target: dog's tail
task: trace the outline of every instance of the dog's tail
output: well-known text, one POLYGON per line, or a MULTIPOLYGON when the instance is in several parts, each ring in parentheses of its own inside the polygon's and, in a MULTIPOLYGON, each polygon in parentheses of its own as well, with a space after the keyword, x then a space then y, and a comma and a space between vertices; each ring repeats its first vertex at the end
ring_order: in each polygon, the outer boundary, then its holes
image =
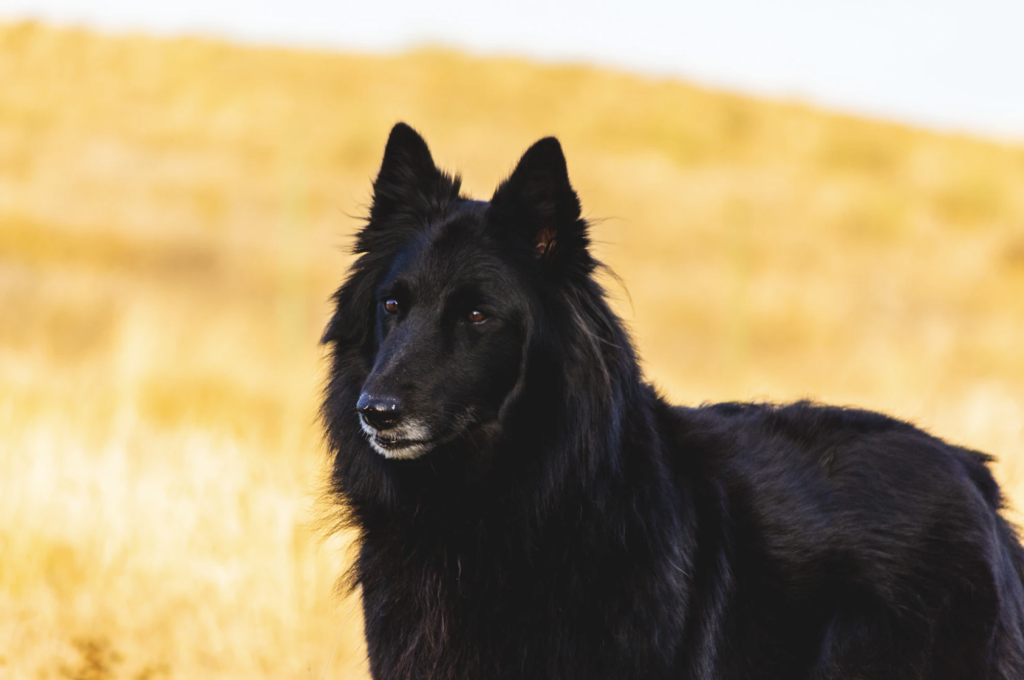
POLYGON ((972 481, 986 501, 995 517, 996 543, 991 565, 998 595, 999 607, 992 652, 994 680, 1019 680, 1024 677, 1024 552, 1017 527, 1004 517, 1005 503, 1000 489, 989 468, 993 458, 981 452, 958 447, 966 459, 965 468, 972 481))
POLYGON ((1024 551, 1017 528, 1003 516, 1002 512, 1005 508, 1003 495, 989 467, 994 459, 987 454, 963 447, 955 447, 965 471, 988 506, 995 519, 995 529, 994 544, 991 548, 990 566, 998 598, 998 608, 996 626, 994 633, 992 655, 993 662, 992 675, 993 680, 1019 680, 1024 677, 1024 551))
POLYGON ((993 567, 998 581, 999 607, 997 626, 995 633, 993 650, 994 668, 993 678, 999 680, 1017 680, 1024 677, 1024 552, 1016 528, 1001 516, 997 516, 997 528, 1000 543, 999 547, 1000 559, 993 567))

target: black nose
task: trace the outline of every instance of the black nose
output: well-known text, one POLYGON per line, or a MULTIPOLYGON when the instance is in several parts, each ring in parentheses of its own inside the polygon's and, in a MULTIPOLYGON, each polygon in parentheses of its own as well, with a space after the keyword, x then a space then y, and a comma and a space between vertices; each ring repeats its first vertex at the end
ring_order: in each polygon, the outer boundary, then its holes
POLYGON ((397 424, 401 417, 401 402, 396 398, 372 396, 365 392, 360 395, 355 407, 365 422, 378 430, 390 428, 397 424))

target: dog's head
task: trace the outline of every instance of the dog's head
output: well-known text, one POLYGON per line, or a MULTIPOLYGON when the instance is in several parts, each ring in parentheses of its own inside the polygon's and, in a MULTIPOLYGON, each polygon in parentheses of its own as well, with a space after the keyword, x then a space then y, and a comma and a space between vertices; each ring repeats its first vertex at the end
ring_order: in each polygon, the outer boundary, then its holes
POLYGON ((414 459, 453 442, 468 441, 496 432, 505 411, 522 387, 530 352, 546 315, 551 315, 551 292, 573 279, 588 279, 595 264, 588 254, 586 229, 558 140, 549 137, 538 141, 524 155, 509 178, 499 186, 489 202, 470 200, 459 194, 460 180, 438 170, 423 139, 410 127, 398 123, 391 132, 376 181, 369 220, 357 238, 356 251, 360 255, 336 297, 337 308, 323 339, 334 346, 334 370, 324 411, 335 446, 368 446, 387 459, 414 459), (366 443, 341 440, 352 431, 362 433, 366 443))

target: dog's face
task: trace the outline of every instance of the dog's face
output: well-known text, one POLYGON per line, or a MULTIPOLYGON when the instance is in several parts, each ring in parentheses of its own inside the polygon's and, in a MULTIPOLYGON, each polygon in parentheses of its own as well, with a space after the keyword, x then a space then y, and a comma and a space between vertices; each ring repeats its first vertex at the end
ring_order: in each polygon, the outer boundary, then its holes
POLYGON ((574 274, 588 276, 592 266, 578 200, 570 184, 560 145, 552 138, 543 139, 528 150, 509 179, 501 184, 489 202, 469 200, 459 194, 459 180, 438 171, 423 139, 409 127, 399 123, 392 131, 377 179, 369 222, 359 235, 356 250, 362 254, 336 297, 337 311, 323 338, 335 344, 335 380, 325 412, 332 420, 346 418, 361 431, 372 450, 389 459, 414 459, 456 441, 471 441, 498 428, 505 405, 513 398, 526 368, 533 331, 543 314, 545 292, 556 288, 559 280, 574 274))
POLYGON ((360 424, 374 450, 389 458, 414 458, 496 420, 520 373, 529 318, 529 300, 510 263, 502 257, 499 244, 486 237, 486 205, 466 201, 400 249, 377 288, 374 318, 376 349, 371 370, 362 386, 356 406, 360 424))

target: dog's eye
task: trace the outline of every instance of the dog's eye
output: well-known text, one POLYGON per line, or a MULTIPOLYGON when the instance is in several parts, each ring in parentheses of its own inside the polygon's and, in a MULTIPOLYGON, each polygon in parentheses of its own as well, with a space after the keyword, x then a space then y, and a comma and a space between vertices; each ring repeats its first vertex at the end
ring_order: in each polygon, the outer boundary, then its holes
POLYGON ((489 318, 483 313, 477 310, 473 310, 467 314, 467 320, 471 323, 477 325, 481 324, 489 318))
POLYGON ((384 302, 384 307, 386 311, 390 314, 396 314, 399 310, 399 304, 397 300, 393 299, 389 299, 384 302))

